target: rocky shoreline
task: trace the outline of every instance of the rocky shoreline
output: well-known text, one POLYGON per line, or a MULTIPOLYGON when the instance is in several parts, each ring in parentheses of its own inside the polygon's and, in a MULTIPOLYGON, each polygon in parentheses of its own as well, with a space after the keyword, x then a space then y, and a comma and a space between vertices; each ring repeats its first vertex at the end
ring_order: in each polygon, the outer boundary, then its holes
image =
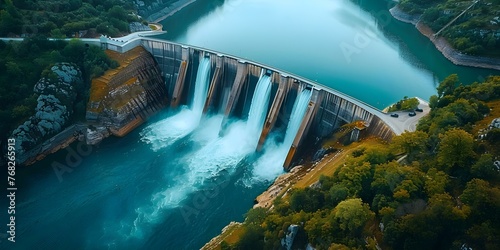
POLYGON ((304 166, 300 165, 292 168, 290 172, 285 173, 276 178, 272 185, 268 187, 268 189, 258 196, 255 200, 255 204, 252 208, 263 207, 261 208, 271 209, 274 201, 276 197, 280 194, 287 191, 291 184, 293 179, 297 179, 302 177, 306 173, 303 171, 304 166))
POLYGON ((222 229, 220 234, 213 238, 208 242, 200 249, 205 250, 209 250, 217 248, 224 240, 224 236, 227 234, 231 234, 232 232, 230 231, 235 229, 234 228, 242 226, 242 223, 233 221, 232 220, 229 224, 222 229))
POLYGON ((65 96, 71 96, 75 89, 74 85, 79 84, 82 80, 76 67, 68 64, 61 64, 54 66, 52 70, 60 77, 56 80, 48 80, 43 77, 35 87, 36 93, 41 93, 36 115, 31 118, 13 132, 12 137, 16 138, 17 156, 17 163, 21 165, 30 165, 61 149, 65 148, 78 140, 88 145, 95 145, 111 135, 123 137, 166 106, 166 90, 157 64, 149 53, 140 46, 122 54, 110 51, 106 52, 111 59, 121 62, 119 67, 107 70, 104 75, 92 80, 89 99, 86 111, 86 122, 75 124, 66 124, 71 110, 67 108, 73 106, 71 101, 62 102, 58 100, 74 99, 65 96), (52 113, 59 114, 60 120, 54 119, 52 113), (43 140, 37 138, 48 138, 43 140))
POLYGON ((158 23, 167 18, 173 15, 182 9, 191 4, 197 1, 195 0, 180 0, 176 2, 175 2, 159 11, 153 14, 149 15, 146 19, 151 22, 156 23, 158 23))
POLYGON ((454 64, 457 65, 474 67, 498 70, 500 70, 500 59, 491 58, 478 56, 473 56, 464 54, 454 49, 445 38, 441 37, 434 37, 434 31, 429 27, 420 21, 420 15, 411 15, 401 10, 398 5, 397 5, 389 10, 391 14, 394 18, 398 20, 406 23, 410 23, 414 25, 420 33, 427 37, 444 56, 454 64))

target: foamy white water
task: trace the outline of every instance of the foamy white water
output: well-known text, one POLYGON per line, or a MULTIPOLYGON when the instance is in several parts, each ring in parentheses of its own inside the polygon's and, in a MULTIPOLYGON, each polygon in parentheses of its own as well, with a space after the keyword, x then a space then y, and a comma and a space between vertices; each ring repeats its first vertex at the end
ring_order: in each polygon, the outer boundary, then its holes
POLYGON ((145 128, 141 133, 141 141, 151 144, 151 148, 155 151, 157 151, 172 144, 191 133, 200 123, 205 102, 208 90, 210 74, 210 60, 207 58, 203 58, 200 62, 196 78, 194 94, 190 108, 183 106, 179 112, 173 116, 154 123, 145 128))
MULTIPOLYGON (((253 134, 251 135, 257 134, 257 137, 259 137, 263 127, 263 125, 267 116, 267 109, 268 109, 271 90, 271 80, 269 76, 262 74, 256 86, 253 97, 252 96, 252 101, 248 116, 247 126, 250 131, 248 132, 253 134)), ((258 138, 255 142, 258 143, 258 138)))
MULTIPOLYGON (((207 95, 199 95, 195 94, 192 103, 192 109, 185 109, 176 115, 154 124, 158 130, 148 130, 149 134, 144 134, 143 139, 153 135, 153 150, 158 150, 173 143, 165 140, 175 138, 180 139, 191 133, 190 140, 201 148, 191 153, 186 154, 182 161, 186 163, 184 173, 177 175, 166 188, 152 195, 150 203, 136 209, 137 215, 127 237, 141 237, 148 228, 161 221, 165 210, 178 207, 189 195, 203 187, 207 181, 217 176, 223 171, 230 175, 234 173, 239 162, 255 151, 262 128, 267 115, 271 89, 270 76, 262 75, 257 84, 252 100, 247 121, 236 121, 228 125, 227 131, 223 137, 218 136, 219 131, 223 117, 219 115, 201 121, 201 126, 190 122, 203 108, 204 102, 198 101, 201 99, 205 100, 207 95), (182 119, 176 135, 172 137, 172 132, 160 132, 177 123, 174 119, 182 119)), ((196 89, 194 93, 203 93, 205 89, 196 89)))
POLYGON ((264 152, 253 165, 252 175, 250 183, 262 181, 273 181, 279 174, 283 173, 283 166, 286 157, 296 135, 307 109, 312 92, 306 88, 296 98, 287 127, 284 140, 281 144, 277 144, 272 135, 267 141, 264 147, 264 152))
POLYGON ((224 136, 213 141, 207 144, 193 155, 190 159, 189 163, 190 169, 190 182, 195 183, 202 183, 208 177, 217 175, 222 170, 233 171, 237 164, 247 156, 255 151, 262 128, 267 115, 271 89, 271 82, 269 76, 261 74, 252 98, 251 106, 249 112, 247 122, 238 121, 229 125, 228 131, 224 136))

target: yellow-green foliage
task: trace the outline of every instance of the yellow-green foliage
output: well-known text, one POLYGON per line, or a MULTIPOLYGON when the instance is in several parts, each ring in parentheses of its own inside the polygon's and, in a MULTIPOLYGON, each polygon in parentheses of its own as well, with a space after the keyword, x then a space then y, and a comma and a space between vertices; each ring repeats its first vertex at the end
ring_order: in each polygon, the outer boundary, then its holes
POLYGON ((405 97, 404 99, 399 101, 395 104, 390 107, 388 111, 391 112, 403 110, 413 110, 418 107, 419 102, 417 98, 407 98, 405 97))
POLYGON ((470 133, 471 125, 482 117, 484 109, 476 111, 481 115, 468 115, 468 105, 486 105, 481 101, 491 101, 498 97, 496 93, 490 93, 488 98, 477 99, 473 96, 483 96, 482 89, 497 88, 499 77, 487 79, 486 85, 476 84, 467 87, 457 86, 447 89, 441 97, 436 97, 436 102, 429 116, 416 132, 407 132, 393 139, 389 146, 377 149, 367 148, 355 150, 337 168, 332 176, 321 176, 318 186, 292 189, 285 198, 275 199, 274 209, 268 212, 260 208, 252 211, 244 226, 251 228, 245 242, 241 241, 231 247, 244 249, 250 238, 253 249, 271 249, 280 247, 280 241, 292 223, 300 226, 295 242, 297 247, 304 247, 308 242, 319 249, 338 248, 367 248, 366 238, 376 239, 379 244, 394 249, 447 249, 466 246, 476 249, 500 249, 500 219, 500 190, 497 185, 500 180, 499 174, 492 162, 500 157, 481 151, 479 143, 490 143, 476 141, 470 133), (453 123, 442 122, 444 112, 451 113, 455 118, 453 123), (394 155, 406 156, 405 160, 397 162, 394 155), (383 223, 384 231, 378 229, 378 222, 383 223))

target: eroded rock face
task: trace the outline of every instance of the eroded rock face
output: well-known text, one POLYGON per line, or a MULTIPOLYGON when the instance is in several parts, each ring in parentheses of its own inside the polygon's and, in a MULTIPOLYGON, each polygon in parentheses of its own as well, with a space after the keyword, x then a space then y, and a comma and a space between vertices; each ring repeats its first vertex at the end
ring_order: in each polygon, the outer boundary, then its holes
POLYGON ((12 135, 16 140, 16 145, 18 154, 22 154, 41 142, 45 137, 56 134, 64 128, 73 111, 73 105, 76 98, 76 92, 77 86, 83 84, 82 73, 76 65, 67 63, 58 63, 51 68, 49 74, 41 78, 34 87, 34 92, 39 95, 37 101, 36 113, 21 125, 13 131, 12 135))
POLYGON ((288 250, 291 250, 295 237, 296 236, 300 226, 293 224, 289 226, 287 231, 285 237, 281 239, 281 243, 282 247, 288 250))

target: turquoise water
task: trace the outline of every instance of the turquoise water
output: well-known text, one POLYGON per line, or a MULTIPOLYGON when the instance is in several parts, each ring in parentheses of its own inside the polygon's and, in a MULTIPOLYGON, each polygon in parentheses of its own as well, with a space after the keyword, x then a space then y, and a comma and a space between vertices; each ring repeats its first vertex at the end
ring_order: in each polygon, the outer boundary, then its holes
MULTIPOLYGON (((17 227, 15 249, 92 249, 198 249, 232 220, 242 220, 245 212, 252 206, 254 198, 265 188, 269 181, 256 181, 251 179, 252 169, 241 154, 235 159, 232 155, 238 155, 238 150, 228 150, 223 147, 234 145, 235 141, 218 141, 210 130, 222 121, 221 116, 202 121, 203 127, 196 130, 190 135, 166 147, 155 150, 142 141, 141 131, 171 115, 166 112, 123 138, 110 138, 99 145, 88 148, 77 143, 70 146, 70 150, 86 152, 91 151, 91 155, 74 158, 69 150, 63 150, 27 168, 19 169, 17 173, 17 227), (74 162, 71 172, 62 173, 60 181, 52 167, 55 162, 69 167, 74 162), (202 152, 208 146, 218 151, 218 155, 202 152)), ((237 133, 243 132, 236 122, 233 127, 237 133)), ((11 245, 2 239, 1 248, 11 245)))
MULTIPOLYGON (((268 143, 262 156, 252 155, 250 146, 241 142, 250 138, 241 137, 247 127, 245 121, 235 121, 223 138, 218 138, 213 132, 218 130, 223 117, 218 116, 202 118, 199 126, 172 142, 168 140, 171 120, 166 118, 183 113, 188 107, 175 111, 165 111, 123 138, 109 138, 99 145, 88 148, 74 143, 69 149, 85 153, 78 158, 67 150, 63 150, 27 168, 17 170, 17 227, 16 242, 13 246, 0 237, 0 249, 59 249, 198 249, 232 220, 242 220, 244 213, 253 205, 253 200, 282 171, 272 163, 281 161, 279 146, 268 143), (52 167, 55 163, 74 166, 59 179, 52 167)), ((169 32, 165 38, 205 47, 268 64, 328 85, 380 108, 384 107, 406 95, 427 98, 434 93, 437 81, 457 71, 464 82, 479 80, 494 71, 453 66, 428 41, 409 25, 391 19, 383 20, 387 13, 386 2, 362 1, 360 6, 348 1, 306 0, 270 1, 255 0, 218 2, 200 0, 162 23, 169 32), (344 56, 341 46, 351 45, 360 50, 349 57, 344 56), (362 43, 362 37, 365 33, 370 42, 362 43)), ((180 116, 179 121, 185 121, 186 116, 180 116)))
POLYGON ((291 72, 341 91, 381 109, 407 96, 418 96, 427 100, 435 91, 438 82, 450 74, 457 73, 465 84, 479 81, 492 74, 500 74, 497 71, 471 68, 453 65, 437 51, 432 43, 418 32, 412 25, 399 22, 390 16, 388 3, 382 0, 376 1, 320 0, 305 1, 301 0, 227 0, 222 6, 201 0, 172 17, 161 22, 168 33, 160 37, 178 42, 207 48, 245 58, 291 72))

